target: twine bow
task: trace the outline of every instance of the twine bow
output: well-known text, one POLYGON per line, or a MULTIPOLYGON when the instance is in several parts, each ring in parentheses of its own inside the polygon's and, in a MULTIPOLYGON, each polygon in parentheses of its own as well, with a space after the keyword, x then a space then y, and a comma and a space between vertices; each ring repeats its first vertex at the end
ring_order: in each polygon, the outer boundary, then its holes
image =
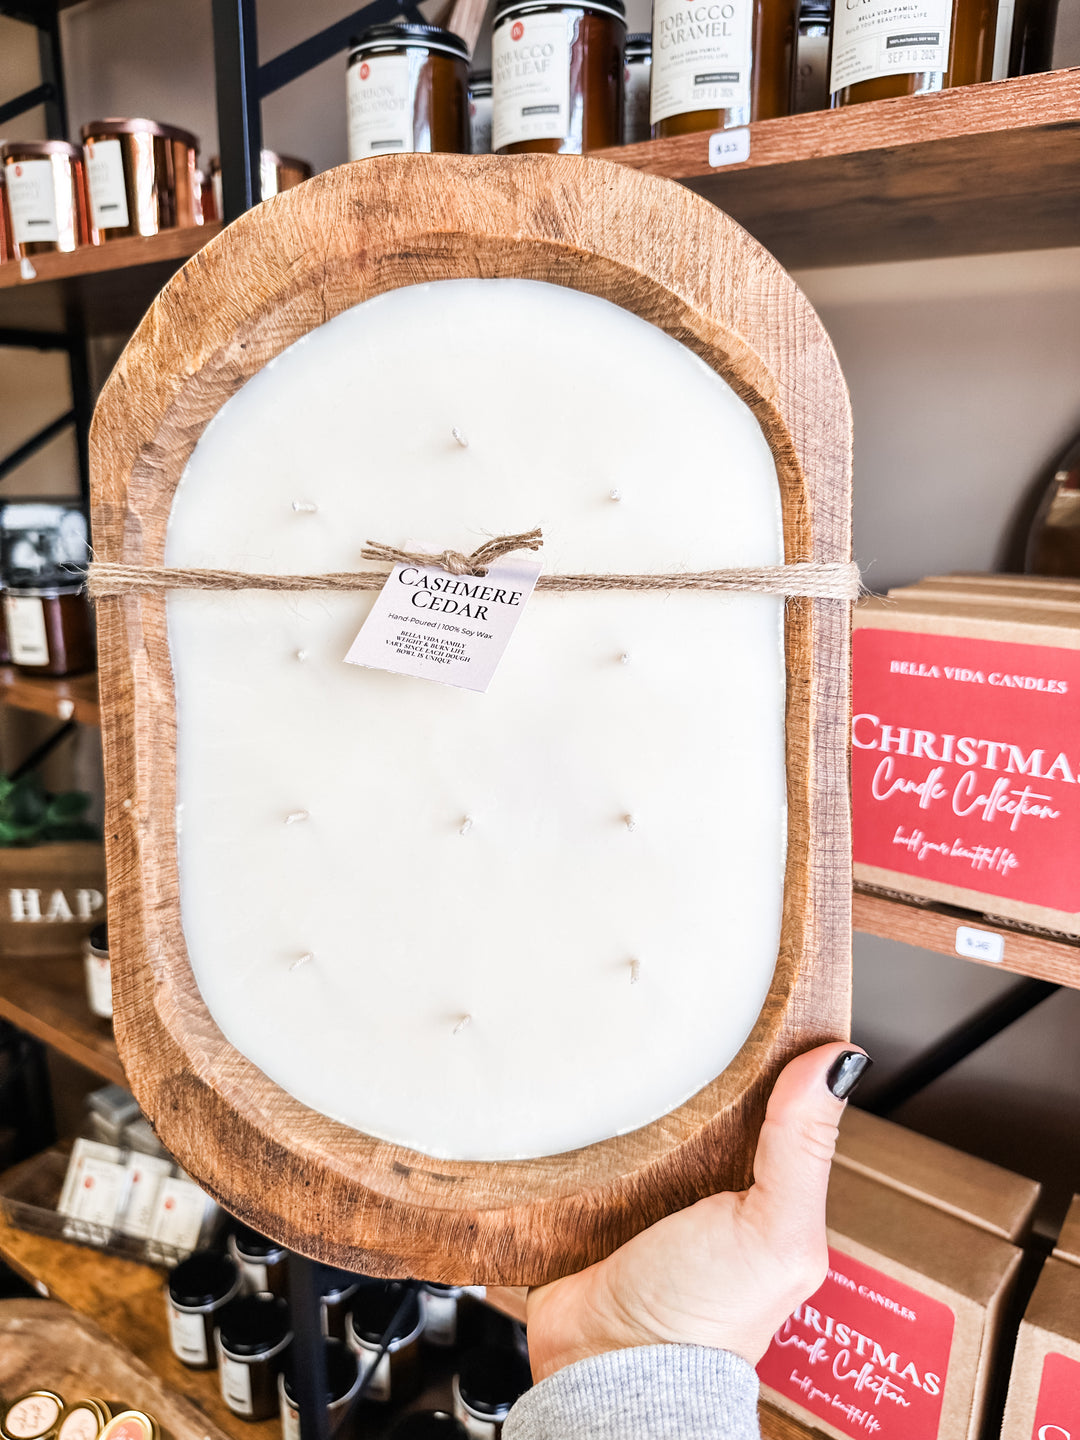
POLYGON ((505 555, 520 550, 533 551, 542 548, 543 538, 540 528, 522 534, 496 537, 484 543, 468 555, 448 549, 438 554, 406 551, 380 542, 368 542, 360 554, 362 559, 392 564, 412 564, 423 567, 437 567, 455 576, 485 576, 489 567, 505 555))

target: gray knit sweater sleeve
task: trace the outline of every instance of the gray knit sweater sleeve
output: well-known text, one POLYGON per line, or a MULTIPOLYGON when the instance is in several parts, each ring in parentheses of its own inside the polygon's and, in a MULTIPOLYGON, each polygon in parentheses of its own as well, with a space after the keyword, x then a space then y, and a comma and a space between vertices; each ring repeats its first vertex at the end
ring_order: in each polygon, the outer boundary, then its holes
POLYGON ((541 1381, 516 1402, 504 1426, 503 1440, 761 1440, 757 1414, 758 1382, 755 1370, 744 1360, 726 1351, 695 1346, 667 1344, 613 1351, 570 1365, 541 1381))

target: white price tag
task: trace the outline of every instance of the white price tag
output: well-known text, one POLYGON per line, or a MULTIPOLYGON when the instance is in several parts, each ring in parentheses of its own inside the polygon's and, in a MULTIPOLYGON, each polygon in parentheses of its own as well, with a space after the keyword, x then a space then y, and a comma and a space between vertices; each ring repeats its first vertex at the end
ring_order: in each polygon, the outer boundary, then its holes
POLYGON ((714 168, 746 162, 750 155, 750 127, 740 128, 715 132, 709 136, 709 164, 714 168))
POLYGON ((176 1178, 165 1178, 159 1183, 150 1230, 150 1240, 182 1252, 189 1252, 197 1247, 210 1199, 198 1186, 188 1181, 176 1178))
POLYGON ((1004 959, 1005 937, 998 933, 967 926, 959 926, 956 931, 955 944, 956 953, 961 956, 989 963, 999 963, 1004 959))
MULTIPOLYGON (((522 555, 510 555, 491 566, 485 576, 455 576, 435 566, 395 565, 345 659, 349 663, 431 680, 474 691, 486 691, 541 572, 542 561, 522 555)), ((410 544, 408 550, 426 549, 410 544)))

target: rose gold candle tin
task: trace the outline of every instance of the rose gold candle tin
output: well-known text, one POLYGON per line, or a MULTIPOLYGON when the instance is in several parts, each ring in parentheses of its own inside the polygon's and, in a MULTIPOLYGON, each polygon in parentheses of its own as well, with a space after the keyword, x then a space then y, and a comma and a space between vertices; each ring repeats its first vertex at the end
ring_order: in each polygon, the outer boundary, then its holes
POLYGON ((163 230, 197 225, 197 188, 195 177, 198 140, 189 132, 142 118, 112 118, 92 122, 82 127, 86 164, 91 221, 103 241, 129 236, 157 234, 163 230))
POLYGON ((3 187, 4 224, 14 260, 45 253, 74 251, 78 246, 96 241, 89 224, 83 155, 81 149, 62 140, 8 142, 0 147, 5 183, 3 187))

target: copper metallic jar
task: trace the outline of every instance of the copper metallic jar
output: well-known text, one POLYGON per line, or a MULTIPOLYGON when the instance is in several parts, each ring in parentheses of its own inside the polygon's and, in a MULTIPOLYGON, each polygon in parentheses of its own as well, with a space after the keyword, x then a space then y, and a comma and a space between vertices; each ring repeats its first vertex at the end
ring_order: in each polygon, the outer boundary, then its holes
POLYGON ((440 27, 411 22, 373 25, 351 44, 347 72, 349 160, 387 153, 414 152, 470 153, 468 101, 468 47, 459 37, 440 27))
MULTIPOLYGON (((313 168, 309 162, 293 157, 283 156, 266 148, 260 151, 260 198, 264 200, 293 187, 312 177, 313 168)), ((223 219, 224 209, 221 162, 217 155, 210 159, 209 172, 210 178, 208 187, 204 181, 203 194, 204 222, 223 219)))
POLYGON ((799 0, 661 0, 657 0, 653 8, 651 106, 653 138, 740 127, 757 120, 789 114, 791 65, 799 0))
POLYGON ((623 143, 625 10, 622 0, 605 0, 601 3, 546 3, 542 0, 499 0, 495 11, 492 36, 492 66, 494 111, 492 144, 496 153, 580 153, 623 143))
POLYGON ((3 202, 5 211, 5 227, 10 238, 13 258, 17 259, 42 253, 68 252, 96 240, 89 227, 87 195, 82 150, 66 142, 49 140, 38 142, 8 142, 0 148, 0 157, 4 170, 3 202))
POLYGON ((197 223, 195 174, 198 140, 189 132, 142 118, 98 120, 82 126, 87 173, 91 221, 102 241, 128 236, 156 234, 163 230, 193 226, 197 223))
POLYGON ((195 170, 193 180, 193 195, 194 211, 197 224, 212 224, 220 220, 221 216, 214 187, 209 174, 201 170, 195 170))
POLYGON ((998 0, 921 0, 917 22, 897 15, 893 0, 836 0, 833 16, 830 59, 830 85, 833 107, 926 93, 992 79, 998 0))

